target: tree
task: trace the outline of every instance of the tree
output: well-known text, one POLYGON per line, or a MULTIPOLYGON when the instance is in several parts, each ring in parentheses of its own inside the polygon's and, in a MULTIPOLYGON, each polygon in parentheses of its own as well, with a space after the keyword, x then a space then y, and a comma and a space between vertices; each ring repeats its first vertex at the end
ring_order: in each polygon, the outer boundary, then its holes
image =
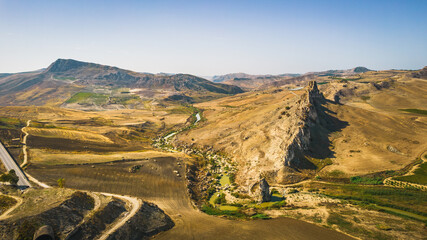
POLYGON ((65 184, 65 179, 63 178, 58 179, 57 181, 59 188, 63 188, 65 184))
POLYGON ((19 179, 19 178, 16 174, 15 170, 11 169, 7 174, 2 174, 0 177, 0 181, 4 182, 8 182, 12 185, 16 185, 18 183, 19 179))

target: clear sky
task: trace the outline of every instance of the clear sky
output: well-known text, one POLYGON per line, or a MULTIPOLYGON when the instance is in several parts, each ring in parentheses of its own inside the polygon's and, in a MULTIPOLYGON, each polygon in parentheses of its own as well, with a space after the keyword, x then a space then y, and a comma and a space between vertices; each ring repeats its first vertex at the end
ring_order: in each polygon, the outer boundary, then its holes
POLYGON ((427 64, 427 0, 338 0, 252 1, 248 0, 206 1, 177 1, 155 0, 146 1, 72 0, 0 0, 0 72, 15 72, 39 69, 47 66, 58 58, 69 58, 115 66, 141 72, 153 72, 188 73, 206 76, 237 72, 260 74, 299 73, 332 69, 344 69, 363 66, 373 69, 420 69, 427 64))

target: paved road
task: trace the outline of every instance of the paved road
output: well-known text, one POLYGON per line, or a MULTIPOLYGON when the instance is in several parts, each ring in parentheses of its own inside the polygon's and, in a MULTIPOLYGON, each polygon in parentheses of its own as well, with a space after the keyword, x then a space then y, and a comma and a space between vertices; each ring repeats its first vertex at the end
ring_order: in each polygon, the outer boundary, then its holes
POLYGON ((7 171, 9 171, 12 169, 14 169, 16 173, 19 178, 18 184, 16 184, 20 187, 31 187, 31 186, 27 178, 20 167, 17 164, 10 155, 5 148, 3 144, 3 143, 0 142, 0 157, 7 171))

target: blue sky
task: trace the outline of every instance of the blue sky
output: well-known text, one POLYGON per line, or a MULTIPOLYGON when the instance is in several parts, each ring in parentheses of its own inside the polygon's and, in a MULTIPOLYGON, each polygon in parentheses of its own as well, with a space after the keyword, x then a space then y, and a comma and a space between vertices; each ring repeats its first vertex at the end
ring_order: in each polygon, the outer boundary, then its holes
POLYGON ((427 0, 410 0, 402 1, 388 0, 352 1, 348 0, 302 1, 241 1, 237 0, 221 1, 107 1, 79 1, 0 0, 0 72, 14 72, 38 69, 45 67, 58 58, 70 58, 110 65, 141 72, 155 72, 188 73, 205 76, 237 72, 260 74, 299 73, 332 69, 344 69, 360 66, 376 69, 419 69, 427 64, 427 0))

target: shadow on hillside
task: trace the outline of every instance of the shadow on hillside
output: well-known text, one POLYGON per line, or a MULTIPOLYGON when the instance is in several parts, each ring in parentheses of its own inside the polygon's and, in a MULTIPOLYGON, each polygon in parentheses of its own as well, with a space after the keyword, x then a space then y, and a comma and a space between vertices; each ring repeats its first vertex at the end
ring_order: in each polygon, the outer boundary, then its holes
MULTIPOLYGON (((335 156, 335 152, 332 150, 333 148, 332 142, 330 140, 331 135, 340 133, 342 129, 348 126, 348 122, 339 120, 335 115, 337 114, 326 107, 326 106, 332 104, 338 104, 332 101, 325 100, 315 106, 317 111, 318 117, 319 122, 310 128, 310 145, 308 150, 304 152, 305 156, 312 158, 323 160, 327 158, 332 158, 335 156)), ((314 166, 310 169, 315 169, 318 167, 314 166)))

